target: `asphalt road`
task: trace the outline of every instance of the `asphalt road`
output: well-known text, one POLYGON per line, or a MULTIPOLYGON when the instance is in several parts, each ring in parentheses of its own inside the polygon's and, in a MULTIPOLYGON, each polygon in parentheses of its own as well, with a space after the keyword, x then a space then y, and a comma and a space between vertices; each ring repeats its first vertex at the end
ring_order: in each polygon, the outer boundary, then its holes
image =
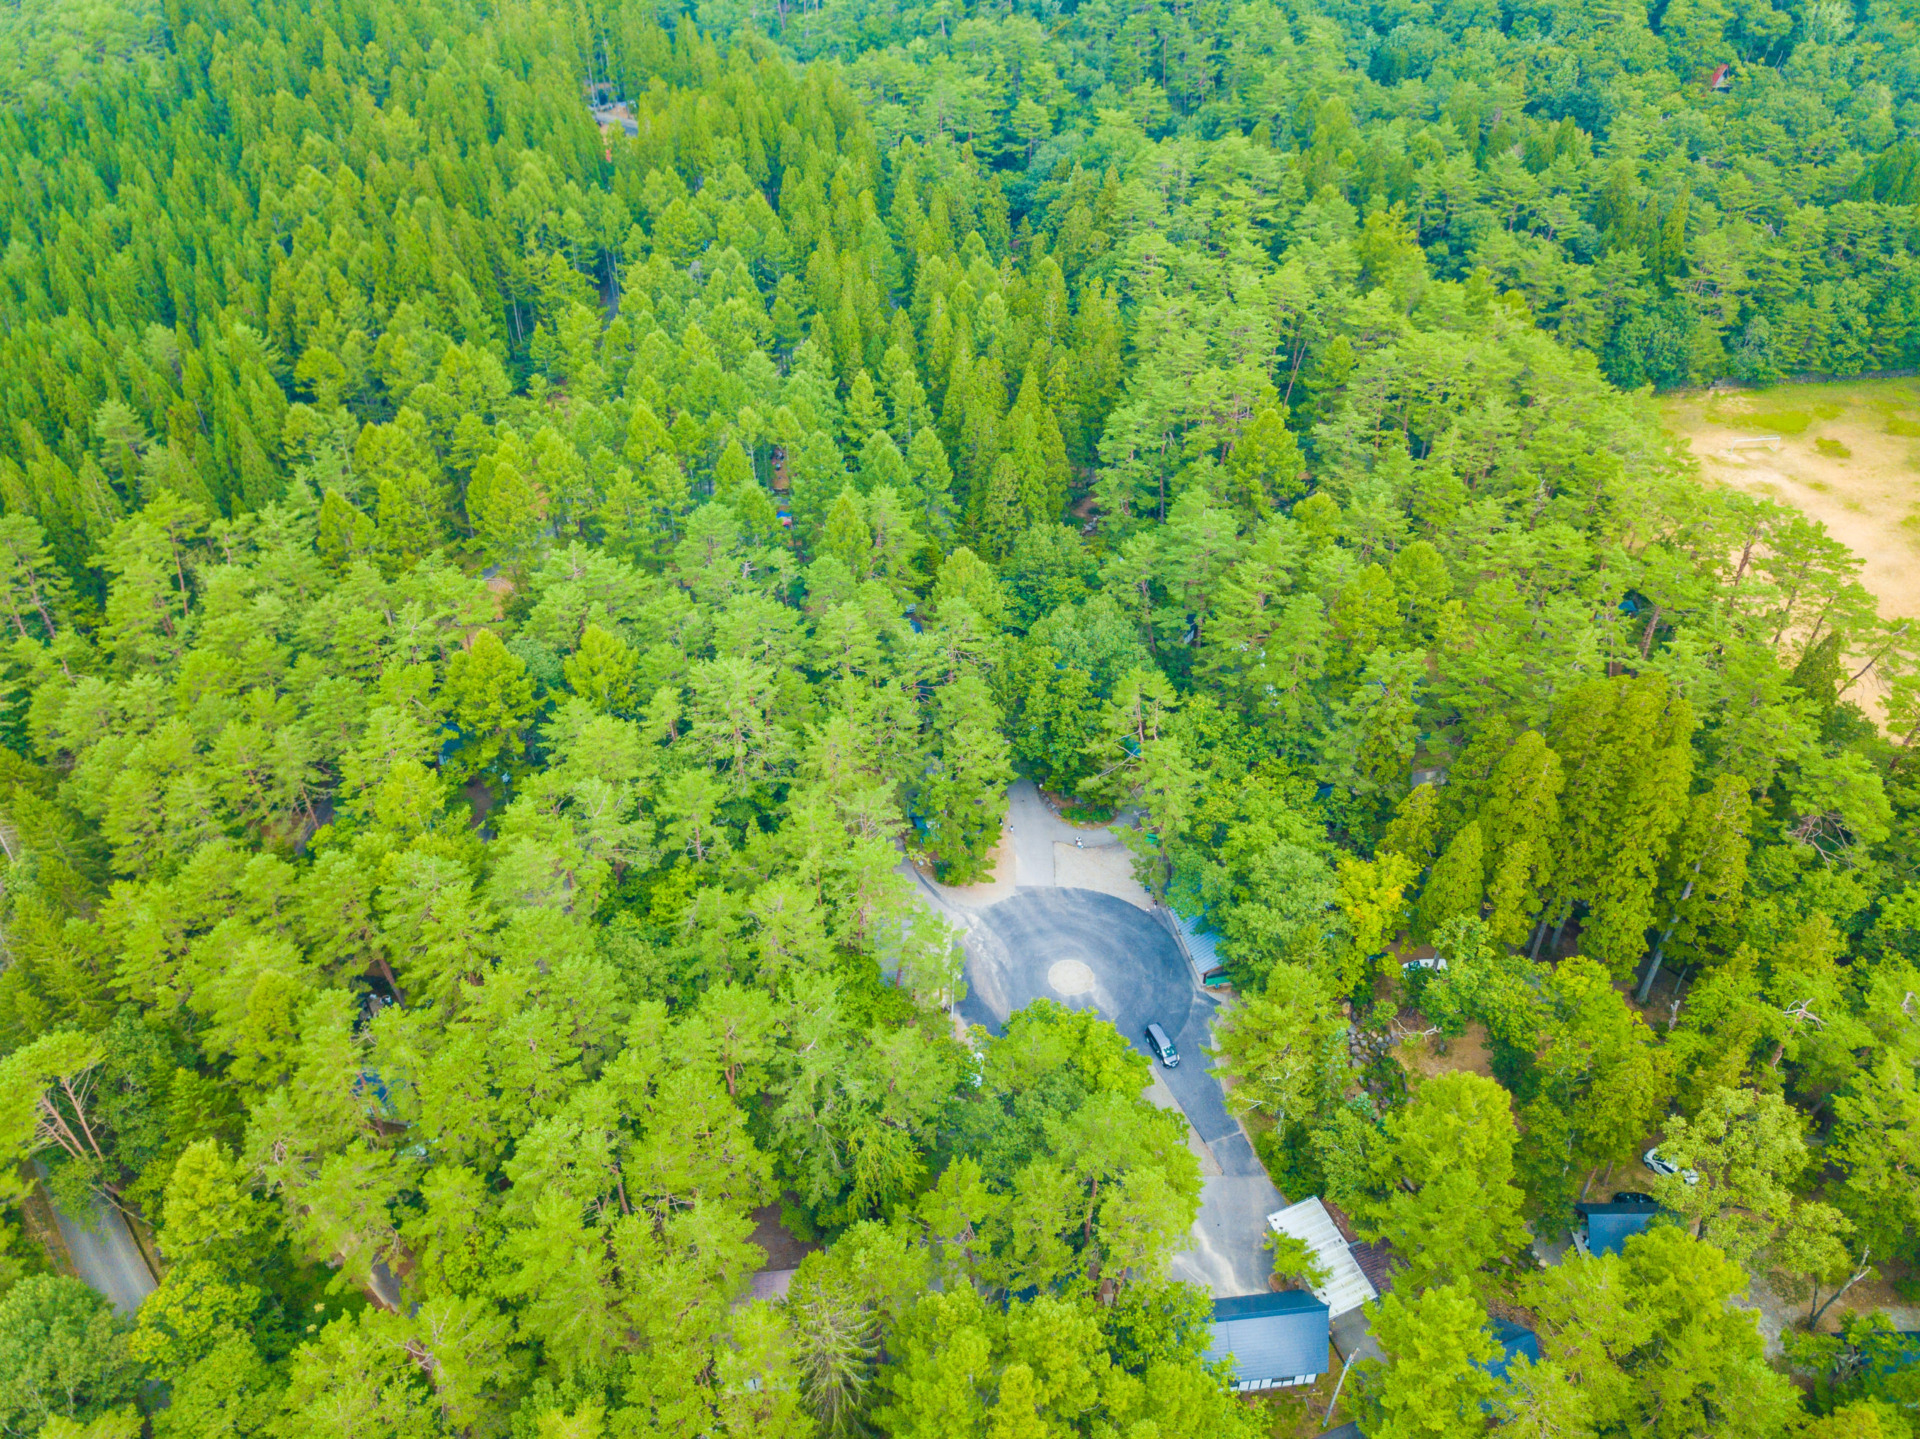
POLYGON ((96 1198, 91 1214, 77 1218, 56 1205, 53 1210, 59 1230, 81 1280, 105 1296, 116 1310, 132 1318, 147 1295, 156 1288, 155 1280, 121 1213, 96 1198))
POLYGON ((1037 998, 1050 998, 1071 1008, 1096 1010, 1150 1059, 1144 1026, 1155 1021, 1173 1037, 1182 1059, 1179 1067, 1159 1073, 1228 1178, 1266 1177, 1240 1127, 1225 1109, 1223 1094, 1206 1055, 1215 1003, 1198 990, 1174 941, 1154 917, 1120 899, 1088 890, 1023 887, 1009 898, 977 911, 966 939, 968 995, 958 1008, 961 1018, 997 1033, 1009 1015, 1037 998))

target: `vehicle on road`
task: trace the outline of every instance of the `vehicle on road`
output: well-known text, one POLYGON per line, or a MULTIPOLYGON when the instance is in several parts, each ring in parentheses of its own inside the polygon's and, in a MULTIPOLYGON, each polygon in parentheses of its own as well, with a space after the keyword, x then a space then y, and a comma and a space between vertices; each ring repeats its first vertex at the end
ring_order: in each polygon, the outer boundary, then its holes
POLYGON ((1157 1023, 1149 1023, 1146 1027, 1146 1034, 1151 1048, 1164 1065, 1168 1068, 1178 1067, 1179 1057, 1177 1049, 1174 1043, 1157 1023))
POLYGON ((1699 1183, 1699 1177, 1696 1171, 1689 1169, 1682 1172, 1677 1165, 1661 1156, 1656 1146, 1648 1149, 1643 1156, 1643 1165, 1654 1174, 1664 1177, 1680 1173, 1685 1183, 1692 1185, 1699 1183))

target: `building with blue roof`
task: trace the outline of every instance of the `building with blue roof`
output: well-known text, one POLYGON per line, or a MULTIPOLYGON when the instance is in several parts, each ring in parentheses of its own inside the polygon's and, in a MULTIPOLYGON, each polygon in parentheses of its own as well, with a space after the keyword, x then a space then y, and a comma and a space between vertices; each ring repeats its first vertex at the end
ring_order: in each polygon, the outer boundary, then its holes
POLYGON ((1505 1380, 1511 1365, 1518 1359, 1524 1358, 1528 1363, 1538 1363, 1540 1356, 1539 1340, 1533 1331, 1505 1319, 1492 1318, 1488 1326, 1495 1340, 1501 1347, 1501 1355, 1478 1366, 1497 1380, 1505 1380))
POLYGON ((1653 1203, 1577 1203, 1573 1206, 1577 1217, 1572 1241, 1582 1253, 1593 1256, 1620 1252, 1627 1238, 1644 1231, 1666 1211, 1653 1203))
POLYGON ((1312 1383, 1328 1366, 1330 1338, 1329 1307, 1306 1290, 1228 1297, 1214 1301, 1210 1341, 1205 1356, 1210 1361, 1231 1361, 1235 1389, 1241 1393, 1312 1383))

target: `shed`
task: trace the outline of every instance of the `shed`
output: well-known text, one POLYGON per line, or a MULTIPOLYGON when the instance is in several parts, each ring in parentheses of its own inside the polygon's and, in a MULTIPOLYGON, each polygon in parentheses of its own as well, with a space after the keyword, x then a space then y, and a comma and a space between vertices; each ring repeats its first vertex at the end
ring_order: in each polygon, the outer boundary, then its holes
POLYGON ((1313 1291, 1335 1317, 1378 1297, 1378 1290, 1368 1278, 1323 1202, 1314 1196, 1266 1217, 1269 1228, 1305 1242, 1328 1273, 1328 1279, 1313 1291))
POLYGON ((1328 1305, 1302 1290, 1223 1298, 1214 1302, 1210 1341, 1205 1356, 1209 1361, 1230 1359, 1235 1390, 1247 1392, 1312 1383, 1328 1366, 1330 1335, 1328 1305))
POLYGON ((1610 1202, 1606 1203, 1577 1203, 1573 1206, 1578 1220, 1573 1233, 1573 1243, 1584 1254, 1595 1256, 1620 1252, 1626 1239, 1647 1229, 1664 1211, 1655 1204, 1610 1202))
POLYGON ((1175 937, 1188 960, 1197 981, 1203 986, 1220 984, 1226 981, 1225 967, 1217 954, 1217 938, 1207 927, 1204 911, 1191 919, 1169 905, 1166 910, 1175 937))

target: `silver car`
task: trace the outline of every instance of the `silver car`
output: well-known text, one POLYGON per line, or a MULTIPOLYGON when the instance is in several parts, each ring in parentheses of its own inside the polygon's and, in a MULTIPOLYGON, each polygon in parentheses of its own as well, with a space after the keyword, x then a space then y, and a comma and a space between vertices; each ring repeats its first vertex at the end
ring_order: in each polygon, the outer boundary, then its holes
POLYGON ((1177 1049, 1174 1043, 1157 1023, 1150 1023, 1146 1028, 1146 1034, 1151 1048, 1165 1066, 1170 1069, 1178 1066, 1179 1058, 1177 1049))
POLYGON ((1665 1177, 1679 1173, 1687 1185, 1695 1185, 1700 1181, 1696 1171, 1689 1169, 1682 1172, 1677 1165, 1661 1156, 1657 1146, 1648 1149, 1643 1156, 1643 1165, 1654 1174, 1665 1177))

